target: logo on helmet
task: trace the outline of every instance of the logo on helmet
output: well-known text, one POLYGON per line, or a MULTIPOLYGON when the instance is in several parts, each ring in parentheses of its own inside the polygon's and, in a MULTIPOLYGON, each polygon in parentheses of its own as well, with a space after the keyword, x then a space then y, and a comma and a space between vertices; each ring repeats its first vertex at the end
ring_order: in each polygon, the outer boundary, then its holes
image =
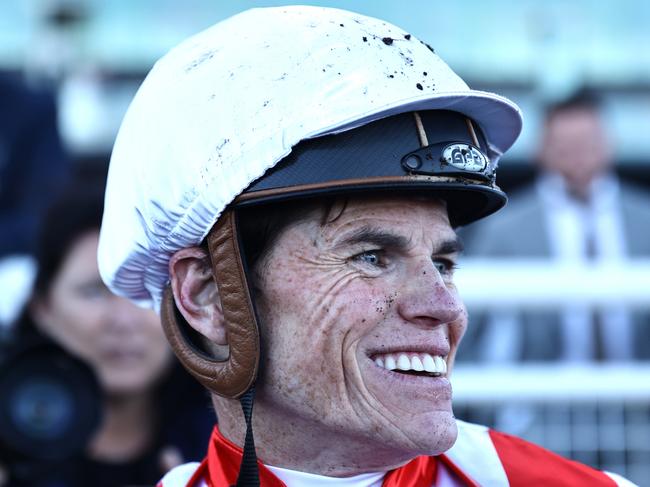
POLYGON ((487 167, 488 161, 485 155, 481 153, 478 149, 468 144, 460 143, 455 143, 449 145, 444 148, 441 159, 441 162, 448 164, 462 170, 466 171, 481 172, 487 167))

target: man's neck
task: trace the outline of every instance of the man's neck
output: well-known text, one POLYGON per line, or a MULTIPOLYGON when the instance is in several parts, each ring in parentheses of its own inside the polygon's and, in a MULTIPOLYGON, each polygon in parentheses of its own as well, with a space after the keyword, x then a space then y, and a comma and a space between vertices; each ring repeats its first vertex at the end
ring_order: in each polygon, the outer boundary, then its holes
MULTIPOLYGON (((257 456, 266 465, 331 477, 346 477, 373 472, 385 472, 403 465, 419 454, 375 444, 364 437, 351 435, 345 432, 331 431, 311 421, 266 410, 263 405, 255 404, 253 416, 253 427, 257 456)), ((245 434, 245 426, 239 405, 234 401, 214 398, 219 420, 219 429, 223 436, 237 445, 242 446, 245 434)))

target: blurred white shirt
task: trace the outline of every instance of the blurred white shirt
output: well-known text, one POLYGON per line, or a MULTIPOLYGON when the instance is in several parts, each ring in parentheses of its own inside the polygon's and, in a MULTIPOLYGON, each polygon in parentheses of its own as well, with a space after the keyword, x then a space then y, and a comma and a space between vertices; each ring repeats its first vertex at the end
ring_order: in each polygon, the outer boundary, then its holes
MULTIPOLYGON (((543 202, 551 252, 554 259, 573 262, 601 260, 610 262, 624 260, 626 252, 625 236, 619 203, 620 187, 616 178, 612 176, 601 177, 593 181, 589 189, 588 197, 583 201, 570 194, 564 180, 558 175, 549 174, 538 178, 537 189, 543 202)), ((596 347, 600 347, 604 360, 628 360, 632 358, 632 325, 629 313, 622 305, 599 310, 592 310, 585 306, 569 305, 561 311, 561 331, 563 339, 562 359, 566 361, 588 361, 595 358, 596 347), (598 325, 601 343, 597 344, 593 325, 594 311, 599 313, 598 325)))
MULTIPOLYGON (((583 201, 570 194, 564 180, 559 175, 547 174, 537 179, 536 188, 545 210, 544 221, 538 223, 545 226, 552 258, 558 263, 583 263, 598 261, 616 262, 626 260, 626 242, 619 200, 620 185, 614 176, 606 176, 593 181, 587 198, 583 201)), ((572 362, 584 362, 596 359, 598 346, 604 360, 621 361, 633 359, 632 323, 629 311, 622 306, 609 306, 604 310, 594 310, 583 304, 566 305, 560 312, 561 335, 560 352, 561 360, 572 362), (594 323, 595 311, 598 313, 598 332, 600 343, 596 343, 594 323)), ((505 311, 495 313, 489 317, 486 330, 485 345, 482 359, 491 362, 513 362, 520 357, 523 344, 523 330, 517 313, 505 311)), ((609 278, 603 274, 602 279, 609 278)))

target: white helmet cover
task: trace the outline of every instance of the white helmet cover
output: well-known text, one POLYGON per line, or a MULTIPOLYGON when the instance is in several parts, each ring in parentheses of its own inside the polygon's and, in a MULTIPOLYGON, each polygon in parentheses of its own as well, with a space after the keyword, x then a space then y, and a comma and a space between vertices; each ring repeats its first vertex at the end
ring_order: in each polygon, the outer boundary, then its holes
POLYGON ((425 44, 403 30, 384 21, 337 9, 296 6, 248 10, 217 24, 183 42, 158 61, 141 86, 122 123, 111 159, 99 249, 99 268, 104 281, 115 293, 158 307, 167 281, 169 259, 177 250, 201 243, 228 204, 253 182, 289 154, 300 140, 345 131, 385 117, 407 111, 441 109, 463 113, 477 123, 486 139, 488 155, 495 166, 499 156, 513 144, 521 129, 521 113, 511 101, 494 94, 472 90, 425 44))

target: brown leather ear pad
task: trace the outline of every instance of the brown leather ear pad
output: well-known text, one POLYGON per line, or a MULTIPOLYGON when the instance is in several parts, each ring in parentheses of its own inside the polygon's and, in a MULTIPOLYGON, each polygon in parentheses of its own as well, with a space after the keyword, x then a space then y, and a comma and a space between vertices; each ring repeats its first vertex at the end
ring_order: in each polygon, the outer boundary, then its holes
POLYGON ((228 360, 222 361, 211 359, 190 343, 180 326, 189 326, 185 323, 180 323, 176 308, 171 285, 165 289, 161 308, 161 316, 163 327, 172 348, 182 364, 197 380, 214 393, 229 398, 238 398, 246 392, 256 379, 258 369, 260 350, 259 332, 238 243, 235 215, 228 209, 219 219, 207 237, 213 269, 213 275, 218 287, 227 330, 227 336, 230 352, 228 360))

